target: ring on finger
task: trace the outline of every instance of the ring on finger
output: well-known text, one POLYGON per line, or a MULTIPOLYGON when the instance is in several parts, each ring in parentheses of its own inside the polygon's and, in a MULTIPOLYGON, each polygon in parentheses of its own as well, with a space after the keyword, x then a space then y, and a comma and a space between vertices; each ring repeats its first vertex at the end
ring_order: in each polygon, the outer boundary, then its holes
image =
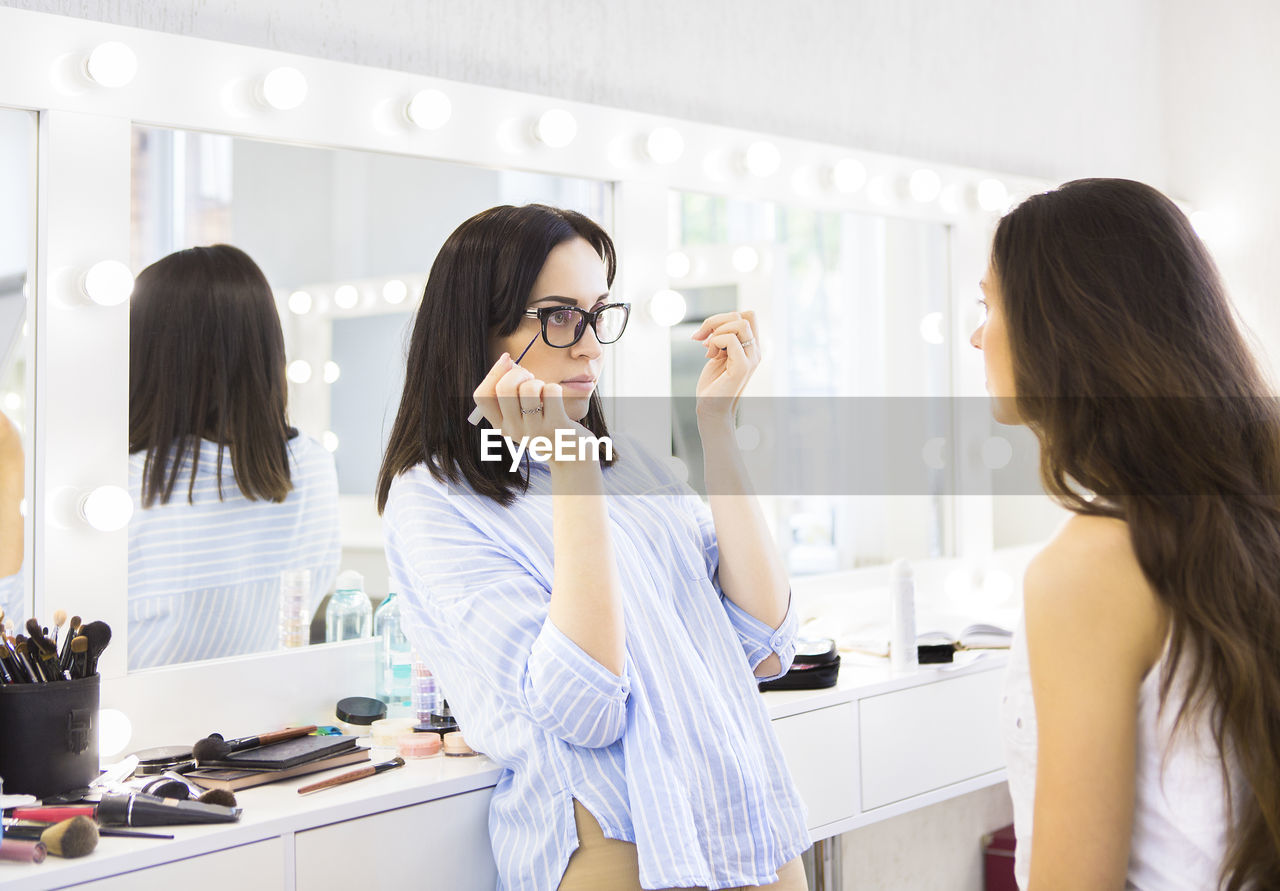
POLYGON ((522 415, 525 415, 538 413, 542 413, 543 409, 542 405, 537 406, 537 407, 529 409, 521 408, 522 415))
POLYGON ((752 339, 741 342, 741 347, 745 349, 745 348, 754 344, 756 339, 752 338, 752 339))

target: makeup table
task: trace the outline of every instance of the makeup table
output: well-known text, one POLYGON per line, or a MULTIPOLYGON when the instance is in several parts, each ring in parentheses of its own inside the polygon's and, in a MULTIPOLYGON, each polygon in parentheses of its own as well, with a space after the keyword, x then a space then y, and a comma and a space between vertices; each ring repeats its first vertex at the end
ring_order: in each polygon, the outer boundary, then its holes
MULTIPOLYGON (((93 855, 77 860, 48 859, 40 865, 0 864, 0 884, 8 891, 78 887, 104 891, 159 891, 239 888, 247 891, 414 887, 492 890, 497 876, 488 841, 487 807, 500 770, 484 756, 461 758, 438 755, 377 776, 301 797, 295 789, 316 779, 317 774, 237 792, 243 815, 238 823, 155 829, 175 835, 172 841, 103 837, 93 855)), ((958 654, 964 660, 949 666, 925 666, 910 674, 894 675, 886 661, 845 657, 837 686, 826 690, 763 693, 792 773, 808 808, 810 834, 816 841, 1005 780, 998 721, 1005 653, 958 654)))

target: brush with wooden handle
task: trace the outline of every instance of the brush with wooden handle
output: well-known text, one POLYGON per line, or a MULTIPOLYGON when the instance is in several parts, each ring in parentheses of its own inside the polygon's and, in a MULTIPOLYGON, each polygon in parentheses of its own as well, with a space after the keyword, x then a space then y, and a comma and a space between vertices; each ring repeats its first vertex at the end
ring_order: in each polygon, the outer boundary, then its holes
POLYGON ((297 793, 302 794, 318 791, 347 783, 403 766, 406 762, 402 757, 397 756, 391 760, 367 766, 298 788, 297 793))
POLYGON ((227 741, 219 733, 215 733, 195 743, 192 748, 193 756, 197 763, 222 760, 230 753, 308 735, 317 729, 316 725, 306 725, 227 741))

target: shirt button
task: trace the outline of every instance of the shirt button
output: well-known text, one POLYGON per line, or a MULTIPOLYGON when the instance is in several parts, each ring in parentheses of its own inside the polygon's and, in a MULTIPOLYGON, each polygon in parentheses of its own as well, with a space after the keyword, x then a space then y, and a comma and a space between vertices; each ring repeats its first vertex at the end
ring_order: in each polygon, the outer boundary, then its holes
POLYGON ((1016 723, 1016 728, 1021 729, 1023 725, 1023 721, 1021 718, 1017 718, 1015 723, 1016 723))

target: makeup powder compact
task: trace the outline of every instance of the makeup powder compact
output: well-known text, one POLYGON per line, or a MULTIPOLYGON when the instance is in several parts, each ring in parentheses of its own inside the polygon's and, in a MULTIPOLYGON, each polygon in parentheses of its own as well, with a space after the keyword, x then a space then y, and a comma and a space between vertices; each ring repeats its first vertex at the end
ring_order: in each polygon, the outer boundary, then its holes
POLYGON ((142 750, 133 754, 139 760, 134 772, 134 776, 157 776, 168 771, 180 773, 193 769, 195 765, 191 746, 162 746, 142 750))

